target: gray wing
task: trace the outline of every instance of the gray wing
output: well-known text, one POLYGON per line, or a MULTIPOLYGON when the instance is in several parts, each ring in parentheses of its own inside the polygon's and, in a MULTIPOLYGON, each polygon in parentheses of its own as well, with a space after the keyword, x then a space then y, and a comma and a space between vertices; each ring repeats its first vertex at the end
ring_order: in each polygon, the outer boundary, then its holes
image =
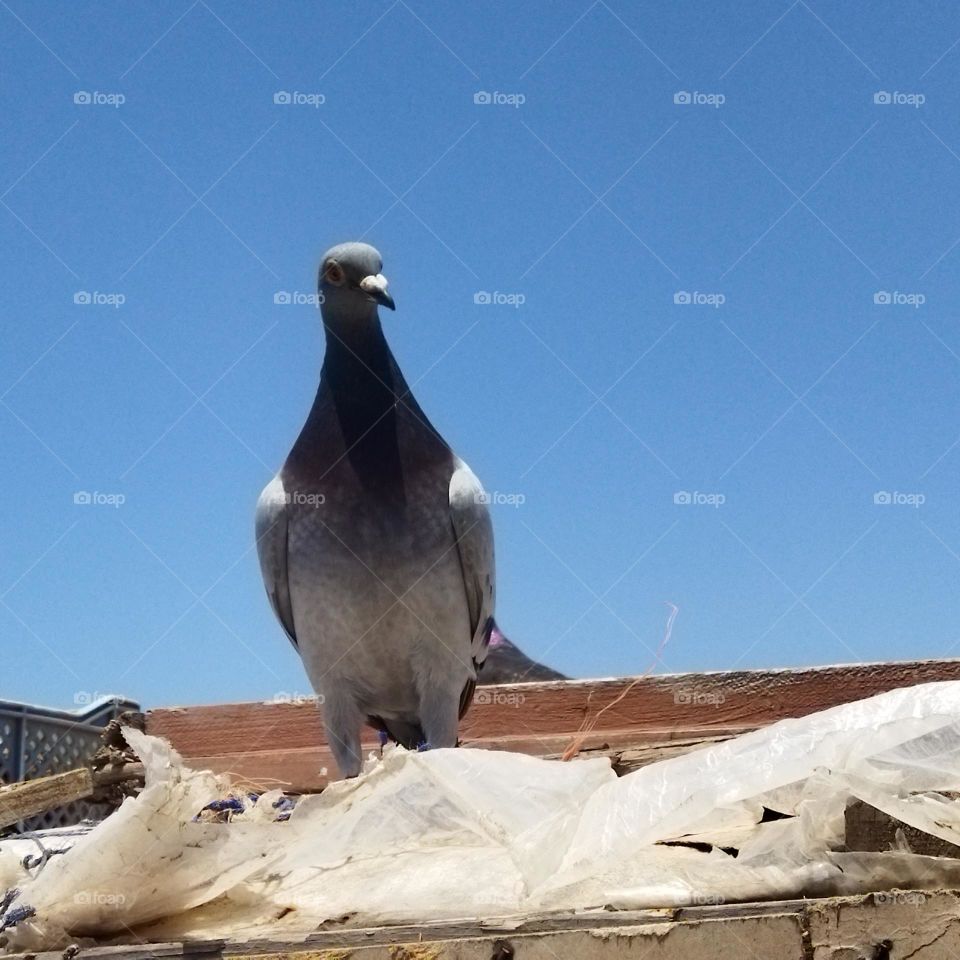
POLYGON ((482 664, 486 656, 495 604, 495 573, 493 531, 488 506, 488 499, 479 481, 467 465, 457 458, 449 487, 450 514, 462 572, 471 628, 471 656, 477 665, 482 664))
POLYGON ((257 548, 264 583, 271 605, 285 632, 295 648, 299 650, 295 632, 288 577, 288 507, 286 494, 280 476, 273 479, 263 490, 257 503, 255 525, 257 548))

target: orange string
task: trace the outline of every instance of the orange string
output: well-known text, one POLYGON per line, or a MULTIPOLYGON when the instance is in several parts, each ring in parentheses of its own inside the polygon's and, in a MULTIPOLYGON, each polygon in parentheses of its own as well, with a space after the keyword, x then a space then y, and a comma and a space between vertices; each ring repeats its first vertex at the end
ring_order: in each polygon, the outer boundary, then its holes
MULTIPOLYGON (((660 642, 655 653, 653 661, 647 671, 637 677, 613 700, 602 708, 590 720, 585 713, 584 720, 576 735, 561 756, 561 761, 569 761, 579 754, 583 743, 588 735, 596 726, 601 716, 608 710, 620 703, 638 683, 653 672, 665 647, 671 638, 673 626, 679 610, 678 606, 670 602, 665 602, 670 609, 663 637, 660 642)), ((592 691, 588 694, 587 705, 588 709, 592 696, 592 691)))

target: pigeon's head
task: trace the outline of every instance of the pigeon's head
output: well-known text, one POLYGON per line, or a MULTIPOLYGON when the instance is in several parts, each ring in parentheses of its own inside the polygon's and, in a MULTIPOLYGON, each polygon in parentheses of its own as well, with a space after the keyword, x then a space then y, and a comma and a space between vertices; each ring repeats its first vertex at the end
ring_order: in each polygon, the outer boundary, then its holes
POLYGON ((363 319, 376 315, 377 304, 395 310, 394 301, 387 291, 388 282, 382 274, 382 259, 376 248, 361 242, 349 242, 334 246, 326 252, 321 262, 319 273, 319 291, 321 295, 322 312, 325 318, 363 319))

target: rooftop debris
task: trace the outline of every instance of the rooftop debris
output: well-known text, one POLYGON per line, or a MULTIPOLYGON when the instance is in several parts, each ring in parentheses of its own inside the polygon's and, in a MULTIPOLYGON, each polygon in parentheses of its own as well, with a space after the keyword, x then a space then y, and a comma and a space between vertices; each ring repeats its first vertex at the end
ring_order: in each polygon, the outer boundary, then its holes
POLYGON ((321 925, 336 922, 338 930, 380 925, 514 917, 603 910, 689 909, 758 900, 864 894, 886 897, 897 887, 921 892, 960 885, 960 858, 918 854, 904 841, 891 850, 852 850, 848 801, 858 799, 913 829, 957 846, 960 835, 960 681, 910 686, 794 719, 647 765, 618 778, 605 757, 564 764, 504 751, 441 750, 418 753, 391 748, 358 779, 338 782, 292 806, 280 789, 251 797, 225 777, 190 768, 165 741, 131 729, 125 735, 146 768, 146 787, 64 853, 26 866, 20 841, 0 841, 0 889, 10 888, 0 920, 10 952, 119 941, 310 936, 321 925))

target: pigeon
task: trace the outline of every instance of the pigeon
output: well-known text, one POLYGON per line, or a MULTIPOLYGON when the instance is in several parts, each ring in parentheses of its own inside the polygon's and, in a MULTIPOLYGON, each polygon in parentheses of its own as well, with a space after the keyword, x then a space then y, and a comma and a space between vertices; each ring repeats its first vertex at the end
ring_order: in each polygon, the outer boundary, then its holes
POLYGON ((494 626, 495 580, 493 535, 487 496, 469 466, 456 456, 419 407, 385 339, 377 307, 395 308, 376 248, 355 241, 332 247, 322 258, 318 282, 326 348, 318 390, 309 415, 282 468, 260 495, 256 510, 256 537, 262 576, 273 611, 298 652, 321 704, 328 743, 342 776, 355 777, 362 770, 361 731, 365 723, 408 749, 456 747, 459 721, 470 704, 494 626))
POLYGON ((530 658, 494 625, 490 638, 487 655, 478 682, 482 684, 502 684, 541 681, 568 680, 567 676, 552 668, 530 658))

